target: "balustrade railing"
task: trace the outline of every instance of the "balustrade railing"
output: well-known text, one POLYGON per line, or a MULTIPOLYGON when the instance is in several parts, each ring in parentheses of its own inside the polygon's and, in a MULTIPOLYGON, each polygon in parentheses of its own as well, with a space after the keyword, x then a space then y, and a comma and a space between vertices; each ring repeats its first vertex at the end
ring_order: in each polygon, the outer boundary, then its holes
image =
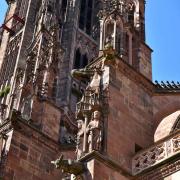
POLYGON ((132 169, 133 175, 136 175, 149 168, 154 166, 179 153, 180 153, 180 130, 177 131, 177 132, 162 140, 158 142, 154 145, 151 147, 136 154, 133 158, 132 165, 132 169))

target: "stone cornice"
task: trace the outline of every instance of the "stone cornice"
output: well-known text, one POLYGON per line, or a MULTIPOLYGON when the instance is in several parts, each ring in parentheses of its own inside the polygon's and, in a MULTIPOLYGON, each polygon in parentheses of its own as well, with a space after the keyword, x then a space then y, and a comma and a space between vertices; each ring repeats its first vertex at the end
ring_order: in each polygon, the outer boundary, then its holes
POLYGON ((153 96, 154 89, 154 85, 151 80, 150 80, 140 73, 133 67, 131 65, 124 61, 118 56, 116 56, 116 66, 120 72, 121 72, 130 79, 142 87, 146 92, 152 96, 153 96))
MULTIPOLYGON (((180 91, 174 91, 170 89, 158 89, 158 88, 151 80, 147 78, 142 74, 139 72, 131 65, 126 62, 121 58, 117 55, 115 55, 114 59, 111 66, 114 68, 118 69, 118 70, 131 80, 139 85, 151 96, 178 96, 180 95, 180 91)), ((86 67, 90 69, 93 68, 97 65, 97 66, 102 62, 104 58, 107 58, 103 55, 97 58, 91 63, 86 67)))
POLYGON ((111 158, 106 155, 100 154, 100 153, 96 151, 92 151, 91 153, 87 154, 79 160, 82 162, 88 162, 90 160, 95 159, 103 163, 104 164, 105 164, 116 171, 125 176, 129 178, 129 179, 133 179, 133 177, 130 172, 129 172, 123 168, 122 167, 119 163, 111 159, 111 158))
POLYGON ((15 113, 14 114, 12 118, 12 126, 14 129, 16 131, 30 138, 33 138, 37 140, 41 143, 45 145, 53 150, 57 152, 64 151, 74 151, 75 149, 75 145, 63 145, 59 143, 35 127, 27 121, 22 118, 15 113))
POLYGON ((168 90, 161 91, 159 92, 155 90, 153 94, 153 96, 180 96, 180 92, 176 92, 166 91, 168 90))

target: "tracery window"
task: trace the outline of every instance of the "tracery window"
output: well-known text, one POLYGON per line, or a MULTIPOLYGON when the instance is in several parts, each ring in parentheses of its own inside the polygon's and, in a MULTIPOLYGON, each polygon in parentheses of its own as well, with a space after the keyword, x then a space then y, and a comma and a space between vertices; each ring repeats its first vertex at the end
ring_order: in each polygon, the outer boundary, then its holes
MULTIPOLYGON (((71 91, 72 89, 70 100, 70 108, 72 112, 75 112, 76 108, 76 105, 78 101, 79 101, 82 96, 82 92, 83 90, 81 89, 81 85, 82 83, 86 83, 87 82, 83 80, 80 82, 81 81, 74 83, 72 83, 72 87, 71 91)), ((87 56, 87 54, 82 54, 79 48, 75 51, 74 65, 73 69, 79 69, 83 68, 88 64, 89 60, 87 56)))
POLYGON ((74 67, 72 68, 77 69, 84 68, 88 63, 88 59, 86 54, 82 55, 80 51, 80 49, 77 49, 75 54, 74 67))
POLYGON ((89 35, 91 35, 92 23, 92 21, 93 7, 94 1, 92 0, 81 0, 80 9, 79 25, 79 28, 86 32, 89 35))
MULTIPOLYGON (((17 3, 15 13, 15 15, 23 20, 25 20, 25 19, 27 12, 29 1, 25 0, 18 0, 17 3)), ((17 22, 14 18, 13 22, 13 26, 15 26, 15 28, 13 29, 15 32, 19 31, 22 27, 22 25, 21 24, 17 24, 17 22)))
POLYGON ((21 35, 23 34, 18 34, 20 35, 16 36, 13 40, 9 41, 9 43, 6 50, 5 58, 4 58, 0 72, 0 84, 5 84, 6 81, 10 80, 10 79, 14 72, 14 68, 16 63, 16 59, 18 54, 20 41, 21 39, 21 35))

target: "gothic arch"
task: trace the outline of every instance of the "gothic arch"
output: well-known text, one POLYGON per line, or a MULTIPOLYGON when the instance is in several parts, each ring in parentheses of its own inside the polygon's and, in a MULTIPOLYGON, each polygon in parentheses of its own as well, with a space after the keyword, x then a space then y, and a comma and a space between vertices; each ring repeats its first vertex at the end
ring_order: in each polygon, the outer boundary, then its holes
POLYGON ((77 51, 79 49, 82 55, 86 55, 88 59, 91 59, 92 57, 92 55, 88 47, 84 45, 81 44, 81 42, 78 42, 76 49, 77 51))
POLYGON ((94 1, 95 0, 81 0, 80 3, 80 8, 79 23, 79 28, 84 31, 89 35, 91 35, 92 24, 93 18, 94 1))
POLYGON ((87 50, 82 52, 80 47, 76 48, 76 49, 74 53, 74 58, 73 69, 76 69, 83 68, 88 64, 89 58, 87 51, 87 50))
POLYGON ((115 48, 116 48, 117 34, 118 31, 123 31, 124 27, 123 26, 124 22, 123 20, 116 10, 114 11, 105 18, 103 24, 103 28, 102 32, 104 33, 102 35, 103 49, 107 43, 109 43, 115 48))

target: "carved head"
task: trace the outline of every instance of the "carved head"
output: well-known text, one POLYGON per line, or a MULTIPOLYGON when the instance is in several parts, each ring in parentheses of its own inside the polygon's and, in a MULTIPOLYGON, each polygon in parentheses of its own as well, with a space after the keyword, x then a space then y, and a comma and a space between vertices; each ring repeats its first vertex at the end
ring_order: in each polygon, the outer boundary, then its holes
POLYGON ((81 129, 82 128, 84 123, 83 120, 77 120, 78 125, 78 129, 81 129))
POLYGON ((101 112, 99 111, 94 111, 93 114, 93 119, 97 119, 100 120, 101 116, 101 112))

